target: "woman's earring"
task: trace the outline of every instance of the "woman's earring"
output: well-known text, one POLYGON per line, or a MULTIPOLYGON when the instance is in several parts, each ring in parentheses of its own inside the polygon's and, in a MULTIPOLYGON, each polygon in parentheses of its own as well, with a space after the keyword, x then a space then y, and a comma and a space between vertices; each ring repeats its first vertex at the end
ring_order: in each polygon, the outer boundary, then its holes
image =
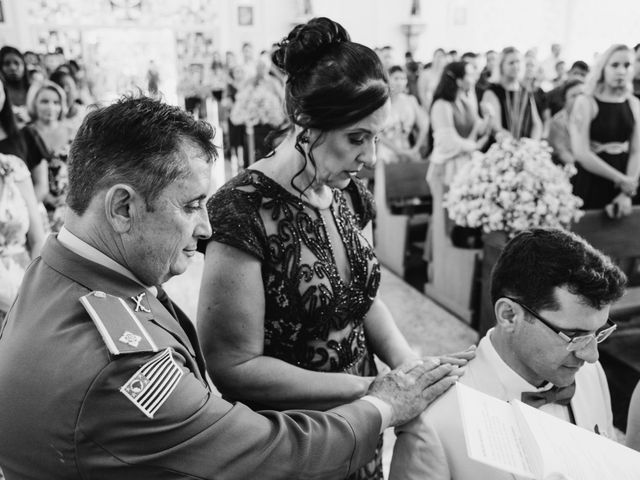
POLYGON ((310 139, 308 135, 305 135, 300 138, 300 143, 305 144, 309 143, 310 139))

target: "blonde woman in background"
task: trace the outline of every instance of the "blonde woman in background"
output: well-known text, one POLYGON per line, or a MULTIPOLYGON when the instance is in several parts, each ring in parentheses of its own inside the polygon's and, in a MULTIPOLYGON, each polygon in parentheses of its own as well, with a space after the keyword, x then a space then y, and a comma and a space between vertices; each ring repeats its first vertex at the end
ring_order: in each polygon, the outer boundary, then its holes
POLYGON ((47 210, 51 230, 57 232, 62 224, 65 210, 65 202, 68 182, 67 167, 67 158, 69 147, 75 135, 74 128, 63 121, 67 110, 67 102, 65 93, 59 85, 49 81, 33 86, 29 91, 27 105, 32 121, 23 130, 25 141, 27 145, 28 165, 37 165, 32 172, 34 187, 38 200, 43 202, 47 210))
POLYGON ((601 209, 606 207, 610 216, 619 217, 631 213, 632 203, 638 203, 637 190, 640 171, 640 130, 637 122, 640 117, 640 100, 633 96, 631 84, 633 72, 633 53, 626 45, 615 44, 602 54, 587 79, 584 90, 585 95, 578 97, 571 114, 570 131, 572 149, 577 161, 578 172, 574 179, 574 193, 583 199, 585 209, 601 209))

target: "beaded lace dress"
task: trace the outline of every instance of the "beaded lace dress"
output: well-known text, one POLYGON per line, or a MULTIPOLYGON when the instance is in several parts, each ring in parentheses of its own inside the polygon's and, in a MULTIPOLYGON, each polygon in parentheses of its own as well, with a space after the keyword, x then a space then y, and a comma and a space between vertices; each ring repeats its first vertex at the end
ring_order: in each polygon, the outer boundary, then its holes
MULTIPOLYGON (((353 180, 344 191, 334 189, 330 212, 342 240, 349 266, 350 278, 345 280, 340 275, 327 229, 325 214, 293 194, 259 171, 247 169, 224 186, 209 200, 208 209, 213 231, 211 239, 237 248, 258 258, 262 264, 262 275, 265 297, 264 354, 312 371, 343 372, 361 376, 376 376, 377 370, 364 331, 364 319, 377 293, 380 280, 380 267, 372 247, 362 234, 362 230, 374 216, 373 198, 359 180, 353 180)), ((352 478, 382 479, 379 454, 378 458, 352 478)), ((252 408, 264 408, 270 406, 251 403, 252 408)), ((252 292, 246 292, 248 302, 252 292)))

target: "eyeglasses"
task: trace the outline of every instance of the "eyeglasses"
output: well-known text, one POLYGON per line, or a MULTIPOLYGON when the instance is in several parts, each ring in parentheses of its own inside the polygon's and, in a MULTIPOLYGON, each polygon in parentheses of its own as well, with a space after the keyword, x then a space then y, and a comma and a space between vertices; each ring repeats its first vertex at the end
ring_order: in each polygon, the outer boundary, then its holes
POLYGON ((571 336, 567 334, 555 326, 528 307, 519 301, 510 297, 506 296, 504 297, 516 303, 535 318, 562 338, 567 344, 567 350, 572 351, 577 351, 586 347, 594 340, 598 343, 602 342, 610 336, 617 327, 617 325, 608 317, 606 324, 600 329, 594 333, 582 335, 578 334, 571 336))

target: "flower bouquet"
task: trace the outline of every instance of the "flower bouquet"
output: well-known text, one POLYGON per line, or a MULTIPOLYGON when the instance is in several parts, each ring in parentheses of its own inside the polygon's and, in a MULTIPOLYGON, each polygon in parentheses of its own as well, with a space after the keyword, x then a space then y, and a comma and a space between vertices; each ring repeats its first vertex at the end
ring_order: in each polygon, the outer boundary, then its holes
POLYGON ((569 178, 577 172, 573 165, 558 166, 551 161, 551 150, 546 143, 526 138, 518 140, 509 138, 493 145, 487 153, 476 152, 469 163, 454 178, 445 197, 444 205, 448 210, 449 216, 456 224, 466 227, 481 228, 484 232, 503 231, 512 236, 519 231, 535 227, 555 227, 566 228, 582 216, 582 200, 572 194, 572 187, 569 178))

